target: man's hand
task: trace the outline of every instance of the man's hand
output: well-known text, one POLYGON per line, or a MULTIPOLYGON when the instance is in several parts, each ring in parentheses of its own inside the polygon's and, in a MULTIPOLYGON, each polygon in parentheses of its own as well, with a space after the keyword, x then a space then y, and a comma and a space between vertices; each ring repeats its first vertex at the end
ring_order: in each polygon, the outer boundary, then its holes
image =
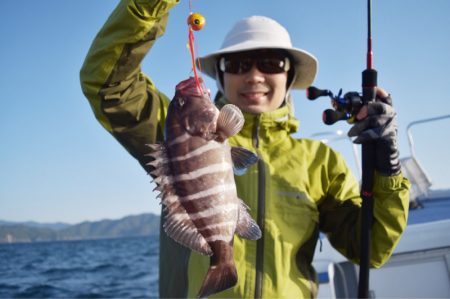
POLYGON ((396 114, 392 104, 391 96, 383 89, 377 86, 377 96, 376 101, 369 103, 361 108, 359 112, 356 116, 356 122, 348 132, 348 136, 355 137, 354 143, 359 144, 374 140, 376 148, 376 157, 375 166, 378 171, 385 175, 396 175, 400 173, 399 153, 397 147, 397 133, 396 114))

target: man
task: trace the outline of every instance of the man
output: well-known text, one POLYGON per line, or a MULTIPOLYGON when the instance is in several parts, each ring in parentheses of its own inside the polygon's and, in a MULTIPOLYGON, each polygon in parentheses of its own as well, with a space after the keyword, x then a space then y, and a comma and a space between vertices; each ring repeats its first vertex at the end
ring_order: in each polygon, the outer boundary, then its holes
MULTIPOLYGON (((317 278, 311 263, 320 230, 326 234, 333 246, 352 261, 359 262, 359 229, 361 201, 358 184, 340 155, 321 142, 303 139, 295 139, 289 136, 297 130, 299 124, 292 113, 289 89, 305 89, 313 82, 317 68, 317 61, 312 55, 291 45, 289 35, 283 27, 273 20, 263 17, 250 17, 238 22, 227 35, 221 49, 201 59, 203 71, 217 80, 219 91, 215 99, 217 107, 232 102, 244 112, 245 124, 241 132, 229 140, 232 145, 241 146, 256 152, 261 159, 242 176, 235 177, 239 197, 245 201, 263 232, 262 238, 256 242, 234 237, 234 254, 238 275, 238 285, 216 295, 220 297, 259 298, 308 298, 317 296, 317 278)), ((81 71, 82 88, 101 124, 146 168, 147 144, 163 140, 163 130, 169 99, 156 88, 151 80, 141 72, 140 63, 156 39, 163 34, 168 18, 168 13, 177 0, 156 0, 140 1, 122 0, 94 40, 81 71)), ((363 109, 358 121, 350 132, 359 142, 371 137, 377 141, 377 152, 374 194, 374 220, 372 231, 371 265, 379 268, 390 256, 406 224, 408 209, 408 181, 401 175, 396 144, 395 115, 386 92, 379 88, 380 101, 363 109)), ((170 240, 162 230, 160 238, 160 297, 194 297, 199 289, 209 264, 209 258, 194 253, 170 240)))

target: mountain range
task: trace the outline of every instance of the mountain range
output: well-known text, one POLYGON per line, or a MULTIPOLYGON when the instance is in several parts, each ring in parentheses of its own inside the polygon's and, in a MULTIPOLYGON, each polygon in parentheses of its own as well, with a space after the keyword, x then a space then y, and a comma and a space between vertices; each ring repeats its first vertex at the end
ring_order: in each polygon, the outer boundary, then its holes
POLYGON ((147 214, 133 215, 115 220, 86 221, 77 224, 57 223, 17 222, 0 221, 0 243, 34 242, 49 241, 76 240, 90 239, 113 238, 159 235, 160 216, 155 214, 145 213, 147 214))

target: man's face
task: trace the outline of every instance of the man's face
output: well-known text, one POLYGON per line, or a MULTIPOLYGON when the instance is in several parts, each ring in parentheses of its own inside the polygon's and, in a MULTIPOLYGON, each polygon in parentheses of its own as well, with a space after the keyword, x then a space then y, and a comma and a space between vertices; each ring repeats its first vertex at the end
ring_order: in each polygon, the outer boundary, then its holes
POLYGON ((224 74, 223 81, 225 96, 229 102, 239 107, 242 111, 254 114, 273 111, 281 106, 285 98, 287 90, 287 70, 289 69, 290 61, 286 61, 287 57, 277 52, 265 50, 260 50, 230 55, 222 59, 221 64, 221 68, 224 74))

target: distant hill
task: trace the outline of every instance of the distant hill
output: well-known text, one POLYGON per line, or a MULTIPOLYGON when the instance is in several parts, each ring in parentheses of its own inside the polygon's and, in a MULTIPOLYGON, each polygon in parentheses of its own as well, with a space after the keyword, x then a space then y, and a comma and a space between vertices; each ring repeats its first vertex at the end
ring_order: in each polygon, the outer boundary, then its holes
POLYGON ((23 225, 28 227, 43 228, 48 228, 52 229, 57 230, 63 229, 68 227, 72 225, 71 224, 59 222, 53 223, 41 223, 33 221, 21 222, 16 222, 6 221, 0 220, 0 226, 3 225, 23 225))
POLYGON ((26 242, 50 241, 58 239, 57 231, 47 228, 38 228, 24 225, 20 224, 4 224, 0 226, 0 243, 26 242))
POLYGON ((27 242, 66 240, 96 239, 107 238, 114 238, 138 236, 159 235, 160 215, 145 214, 129 216, 116 220, 88 221, 73 225, 61 223, 55 224, 42 224, 34 222, 12 223, 13 222, 0 221, 0 243, 27 242))
POLYGON ((71 226, 60 231, 65 239, 79 239, 108 238, 134 236, 143 236, 159 234, 160 217, 153 214, 143 214, 141 215, 131 216, 125 217, 119 220, 104 220, 93 222, 84 222, 71 226))

